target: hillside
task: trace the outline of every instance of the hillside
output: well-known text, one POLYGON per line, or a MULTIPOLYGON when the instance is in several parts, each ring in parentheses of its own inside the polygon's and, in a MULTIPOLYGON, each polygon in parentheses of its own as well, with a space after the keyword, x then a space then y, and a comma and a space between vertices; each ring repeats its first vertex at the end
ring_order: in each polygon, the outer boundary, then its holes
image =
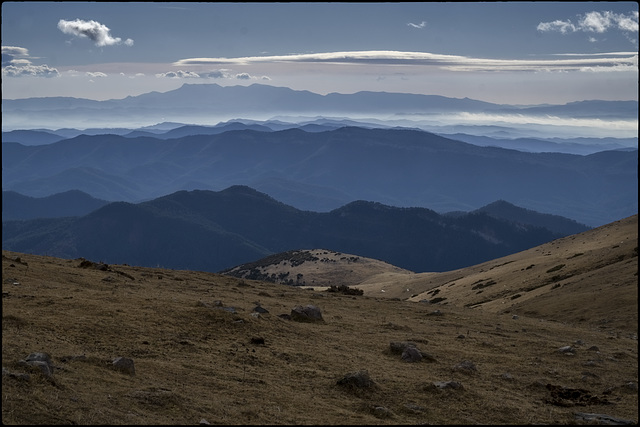
POLYGON ((638 236, 638 216, 635 215, 592 230, 558 239, 527 250, 466 268, 440 273, 429 273, 410 275, 385 273, 356 284, 369 295, 435 303, 439 306, 452 304, 495 313, 521 315, 587 325, 599 329, 615 329, 630 334, 637 334, 638 236))
POLYGON ((215 272, 258 260, 266 256, 291 250, 323 248, 380 260, 404 269, 416 272, 449 270, 475 264, 532 247, 568 234, 559 234, 539 227, 492 217, 483 213, 472 213, 454 218, 442 215, 426 208, 399 208, 372 202, 356 201, 327 213, 302 211, 245 186, 234 186, 218 192, 201 190, 183 191, 138 204, 114 202, 80 217, 23 221, 3 221, 2 243, 5 250, 70 258, 85 257, 111 263, 129 263, 134 265, 215 272))
POLYGON ((103 264, 96 260, 55 258, 3 251, 2 418, 3 424, 235 424, 395 425, 402 424, 636 424, 638 419, 637 272, 637 216, 468 269, 436 274, 415 274, 416 283, 402 282, 403 274, 393 274, 393 279, 361 283, 365 295, 346 295, 202 272, 103 264), (294 315, 310 304, 320 311, 321 320, 301 322, 294 315), (560 279, 512 299, 517 286, 537 285, 556 275, 568 275, 560 279))
POLYGON ((400 268, 379 260, 322 249, 313 250, 295 250, 272 255, 251 263, 241 265, 219 272, 222 274, 239 278, 250 279, 296 286, 336 286, 357 284, 375 275, 387 273, 412 274, 411 271, 400 268))

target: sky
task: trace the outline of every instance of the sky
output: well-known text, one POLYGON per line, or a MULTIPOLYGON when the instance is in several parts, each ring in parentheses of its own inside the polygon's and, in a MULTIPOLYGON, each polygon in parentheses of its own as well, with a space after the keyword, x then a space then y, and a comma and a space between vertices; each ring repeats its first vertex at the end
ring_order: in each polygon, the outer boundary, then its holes
POLYGON ((429 94, 517 105, 558 104, 583 100, 638 100, 638 2, 465 2, 299 3, 139 2, 2 2, 2 99, 56 96, 68 96, 100 100, 119 99, 152 91, 167 92, 188 83, 215 83, 222 86, 264 84, 318 93, 376 91, 429 94))

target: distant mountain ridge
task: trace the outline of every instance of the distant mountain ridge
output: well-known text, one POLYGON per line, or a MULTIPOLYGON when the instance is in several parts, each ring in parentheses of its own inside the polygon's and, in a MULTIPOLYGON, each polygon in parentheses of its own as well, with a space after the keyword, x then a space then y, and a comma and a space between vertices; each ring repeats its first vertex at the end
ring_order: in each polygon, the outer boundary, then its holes
POLYGON ((263 258, 268 255, 295 249, 323 248, 380 260, 411 271, 442 271, 457 268, 511 253, 549 241, 561 236, 546 229, 498 219, 482 213, 472 213, 456 218, 448 218, 426 208, 395 208, 378 203, 357 201, 327 213, 301 211, 246 186, 234 186, 222 191, 181 191, 153 200, 136 204, 121 202, 110 203, 82 217, 23 221, 3 221, 3 249, 38 254, 47 254, 71 258, 82 257, 102 260, 108 263, 129 263, 137 265, 208 271, 218 271, 263 258))
POLYGON ((107 201, 96 199, 85 193, 78 190, 69 190, 69 191, 52 195, 42 198, 34 198, 10 191, 2 191, 2 220, 24 220, 40 218, 52 218, 85 215, 109 203, 107 201))
POLYGON ((116 135, 83 135, 42 146, 25 146, 14 143, 3 143, 3 190, 11 190, 35 198, 77 189, 101 200, 136 202, 155 198, 181 190, 219 190, 234 185, 247 185, 302 210, 329 211, 355 200, 372 200, 392 206, 418 206, 444 212, 456 210, 469 211, 501 199, 525 208, 570 218, 593 227, 637 212, 638 185, 637 178, 637 151, 610 151, 581 156, 556 153, 528 153, 492 147, 482 147, 442 137, 421 130, 342 127, 331 131, 308 132, 296 128, 277 131, 235 130, 209 135, 194 135, 171 139, 160 139, 152 136, 130 138, 116 135))
POLYGON ((75 127, 79 123, 91 123, 100 126, 110 123, 118 123, 118 127, 162 122, 166 116, 174 121, 203 122, 210 123, 213 117, 221 121, 242 115, 249 118, 265 120, 278 115, 347 115, 355 118, 364 115, 381 115, 410 116, 416 114, 425 114, 461 112, 472 113, 521 113, 567 117, 611 117, 634 119, 638 117, 638 106, 636 101, 583 101, 560 105, 548 105, 523 107, 497 104, 466 98, 452 98, 436 95, 362 91, 351 94, 332 93, 325 95, 283 87, 255 84, 248 86, 221 86, 217 84, 184 84, 180 88, 162 93, 152 92, 124 98, 101 101, 66 97, 11 99, 3 99, 3 121, 14 129, 23 129, 35 127, 49 127, 50 123, 61 123, 65 126, 75 127))

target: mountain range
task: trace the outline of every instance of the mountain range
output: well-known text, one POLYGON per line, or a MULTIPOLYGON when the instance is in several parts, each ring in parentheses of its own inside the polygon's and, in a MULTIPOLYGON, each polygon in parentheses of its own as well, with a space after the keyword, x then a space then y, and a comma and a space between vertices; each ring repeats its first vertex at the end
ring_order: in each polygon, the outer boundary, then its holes
POLYGON ((530 153, 493 147, 481 147, 414 129, 342 127, 335 129, 310 132, 297 128, 276 131, 234 130, 207 135, 197 134, 168 139, 146 136, 129 137, 111 134, 82 135, 44 145, 26 146, 18 143, 2 142, 3 188, 35 198, 78 189, 96 198, 111 201, 137 202, 152 199, 181 190, 221 190, 234 185, 247 185, 299 209, 326 212, 357 200, 373 201, 400 207, 423 207, 441 212, 473 210, 497 200, 503 200, 528 209, 570 218, 589 226, 597 226, 637 213, 638 188, 637 171, 637 151, 603 151, 584 156, 559 153, 530 153))
POLYGON ((136 204, 121 202, 109 203, 83 216, 5 221, 3 212, 3 249, 62 257, 86 257, 110 263, 128 262, 139 265, 215 272, 281 252, 309 248, 324 248, 378 259, 411 271, 441 271, 457 268, 522 250, 589 227, 564 218, 539 214, 502 202, 479 211, 464 214, 442 215, 425 208, 398 208, 375 202, 357 201, 325 213, 298 210, 246 186, 234 186, 219 192, 203 190, 181 191, 149 201, 136 204), (546 224, 555 231, 540 225, 546 224))
POLYGON ((153 92, 124 98, 100 101, 66 97, 3 99, 3 130, 66 127, 86 128, 93 126, 124 127, 137 127, 163 122, 168 118, 178 122, 209 124, 228 120, 241 116, 248 119, 267 120, 277 116, 336 116, 356 118, 369 117, 403 120, 425 117, 435 118, 439 114, 511 114, 544 117, 612 119, 635 120, 638 116, 638 101, 612 101, 588 100, 560 105, 536 105, 522 106, 497 104, 466 98, 451 98, 435 95, 380 92, 357 92, 352 94, 330 93, 325 95, 283 87, 255 84, 248 86, 222 86, 215 84, 185 84, 179 88, 165 93, 153 92))
MULTIPOLYGON (((82 135, 114 134, 131 138, 146 136, 162 139, 169 139, 193 135, 213 135, 232 130, 252 130, 268 132, 297 128, 309 132, 322 132, 349 126, 373 129, 387 129, 400 127, 381 120, 355 120, 342 118, 336 119, 320 117, 307 119, 298 118, 296 122, 287 122, 275 119, 263 121, 236 119, 214 125, 200 125, 166 122, 134 129, 130 128, 47 129, 15 130, 2 132, 2 142, 15 142, 24 145, 43 145, 82 135)), ((571 138, 545 137, 539 135, 535 137, 519 137, 512 134, 514 130, 504 127, 477 126, 466 128, 480 134, 433 132, 441 136, 475 145, 498 147, 528 152, 549 152, 586 155, 609 150, 632 150, 638 147, 638 138, 616 138, 612 137, 602 138, 577 137, 571 138), (494 129, 489 132, 485 128, 494 129)))

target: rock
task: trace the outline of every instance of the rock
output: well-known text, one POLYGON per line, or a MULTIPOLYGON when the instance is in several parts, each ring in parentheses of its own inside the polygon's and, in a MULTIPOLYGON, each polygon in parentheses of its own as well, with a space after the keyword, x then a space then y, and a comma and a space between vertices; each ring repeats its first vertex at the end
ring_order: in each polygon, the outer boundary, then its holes
POLYGON ((567 346, 560 347, 557 351, 560 353, 571 355, 575 352, 575 349, 571 346, 567 345, 567 346))
POLYGON ((460 383, 456 381, 438 382, 439 381, 431 383, 431 387, 432 387, 436 389, 447 389, 460 390, 464 389, 464 388, 461 383, 460 383))
POLYGON ((394 354, 401 354, 409 347, 416 347, 416 344, 412 342, 404 341, 406 342, 390 342, 389 347, 391 353, 394 354))
POLYGON ((403 361, 411 363, 417 362, 421 361, 423 357, 422 354, 417 348, 413 347, 407 347, 402 353, 401 357, 403 361))
POLYGON ((606 414, 587 413, 575 412, 575 419, 580 421, 584 421, 590 424, 605 425, 632 425, 637 424, 634 420, 626 420, 617 418, 606 414))
POLYGON ((252 310, 255 312, 263 314, 268 313, 270 312, 268 310, 264 308, 259 305, 252 310))
POLYGON ((459 363, 453 367, 453 371, 458 371, 465 374, 470 375, 477 373, 477 369, 473 362, 466 360, 459 363))
POLYGON ((372 412, 374 416, 381 419, 386 418, 392 418, 394 415, 390 410, 385 407, 381 406, 375 406, 372 408, 372 412))
POLYGON ((47 377, 51 377, 54 371, 54 367, 50 356, 46 353, 36 352, 31 354, 25 359, 24 363, 29 366, 38 367, 41 373, 47 377))
POLYGON ((321 312, 319 308, 313 305, 307 305, 305 306, 298 306, 294 307, 291 311, 291 319, 295 321, 302 322, 324 322, 321 312))
POLYGON ((133 360, 129 358, 122 357, 118 357, 113 360, 112 364, 113 368, 123 373, 127 374, 131 376, 135 376, 135 368, 133 360))
POLYGON ((375 386, 375 382, 371 379, 367 370, 361 370, 354 373, 348 373, 342 378, 337 381, 338 385, 351 389, 355 389, 370 388, 375 386))

